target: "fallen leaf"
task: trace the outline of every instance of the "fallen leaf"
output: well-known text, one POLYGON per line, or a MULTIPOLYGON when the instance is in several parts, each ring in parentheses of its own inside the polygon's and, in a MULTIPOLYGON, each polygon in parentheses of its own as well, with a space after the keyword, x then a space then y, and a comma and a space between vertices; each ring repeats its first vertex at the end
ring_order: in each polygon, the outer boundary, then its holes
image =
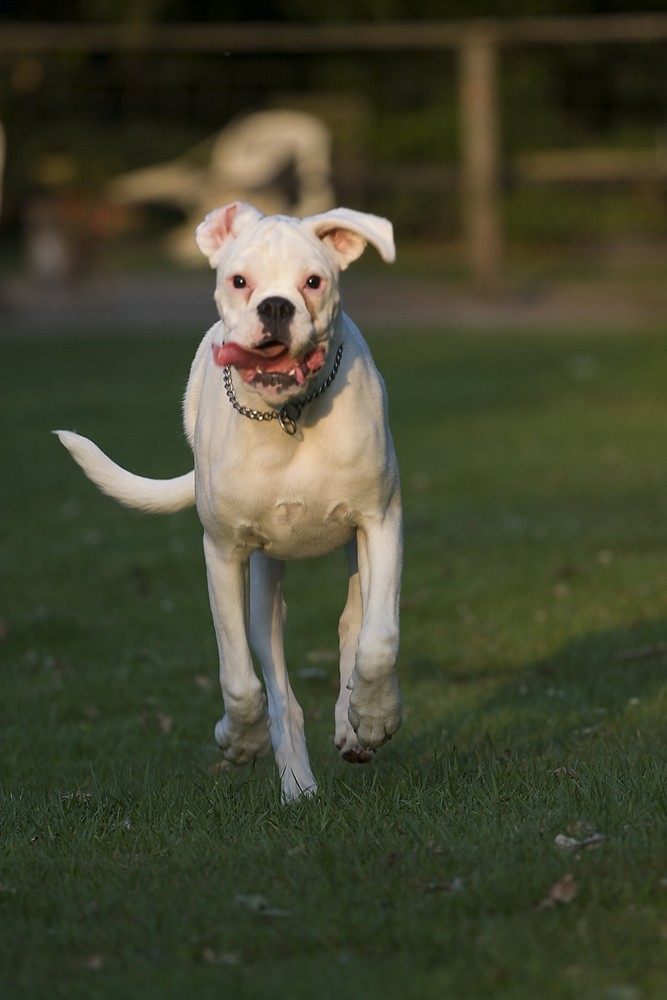
POLYGON ((84 967, 90 971, 97 972, 103 969, 105 962, 105 956, 98 953, 89 956, 83 961, 84 967))
POLYGON ((590 726, 584 727, 576 732, 575 735, 583 736, 585 737, 593 735, 603 729, 604 727, 603 723, 598 723, 590 726))
POLYGON ((577 838, 561 834, 556 835, 554 843, 556 847, 561 850, 573 850, 597 845, 606 840, 606 835, 598 833, 594 833, 589 836, 582 838, 577 838))
POLYGON ((454 895, 463 892, 464 888, 463 880, 459 877, 454 877, 451 881, 445 882, 429 882, 423 887, 425 892, 430 893, 441 893, 454 895))
POLYGON ((225 759, 223 759, 218 761, 211 765, 209 769, 209 773, 214 776, 226 771, 231 769, 235 766, 231 762, 225 759))
POLYGON ((561 778, 562 777, 566 777, 571 779, 575 779, 579 777, 579 773, 574 768, 563 766, 555 768, 552 772, 554 776, 561 778))
POLYGON ((267 918, 283 918, 291 916, 290 911, 272 906, 266 898, 260 895, 253 895, 237 894, 234 899, 235 904, 244 908, 257 915, 267 918))
POLYGON ((555 838, 554 842, 557 847, 562 850, 568 850, 576 848, 580 842, 576 839, 559 833, 555 838))
POLYGON ((156 719, 158 727, 163 734, 168 735, 172 732, 173 726, 173 718, 165 713, 159 712, 156 715, 156 719))
POLYGON ((225 965, 235 965, 239 963, 240 957, 237 952, 215 952, 211 947, 205 947, 202 952, 202 959, 206 964, 214 966, 225 965))
POLYGON ((585 819, 577 819, 568 824, 567 831, 569 835, 579 838, 584 838, 589 837, 596 833, 594 825, 585 819))
POLYGON ((578 886, 575 877, 573 873, 568 873, 551 886, 546 896, 540 903, 540 908, 552 908, 558 905, 568 905, 575 899, 578 891, 578 886))
POLYGON ((66 801, 87 802, 92 799, 92 793, 79 789, 78 790, 61 792, 60 795, 61 801, 66 802, 66 801))
POLYGON ((170 735, 173 728, 173 718, 165 713, 161 712, 157 712, 153 714, 144 714, 142 717, 142 722, 145 728, 149 729, 156 728, 165 735, 170 735))

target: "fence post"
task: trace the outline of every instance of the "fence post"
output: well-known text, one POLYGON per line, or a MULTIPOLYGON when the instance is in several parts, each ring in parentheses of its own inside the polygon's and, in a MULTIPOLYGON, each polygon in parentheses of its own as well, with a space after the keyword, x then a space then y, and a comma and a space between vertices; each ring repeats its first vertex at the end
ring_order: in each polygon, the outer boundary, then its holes
POLYGON ((500 285, 502 263, 502 238, 499 179, 500 168, 497 78, 498 44, 487 29, 480 25, 470 29, 460 46, 459 89, 462 152, 460 185, 464 235, 468 264, 472 275, 480 290, 491 292, 500 285))

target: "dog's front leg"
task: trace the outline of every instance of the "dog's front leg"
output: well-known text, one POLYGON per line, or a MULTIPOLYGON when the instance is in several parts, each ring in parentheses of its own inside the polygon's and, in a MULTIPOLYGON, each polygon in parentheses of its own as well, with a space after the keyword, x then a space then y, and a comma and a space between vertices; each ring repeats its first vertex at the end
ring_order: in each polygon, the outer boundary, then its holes
POLYGON ((399 642, 399 607, 402 560, 402 524, 400 500, 397 495, 382 519, 370 521, 360 527, 357 534, 357 546, 362 606, 362 622, 359 634, 354 668, 350 680, 349 720, 361 746, 374 750, 392 737, 401 724, 401 700, 395 671, 399 642))
POLYGON ((215 726, 215 737, 227 761, 236 765, 244 764, 263 755, 270 749, 269 722, 265 696, 260 681, 255 672, 247 640, 247 629, 249 598, 249 560, 229 559, 209 536, 205 535, 204 544, 210 600, 220 659, 220 680, 226 715, 215 726))
POLYGON ((305 737, 303 712, 290 685, 284 651, 283 637, 286 611, 282 590, 285 566, 283 562, 269 558, 260 552, 254 552, 250 562, 251 599, 250 626, 251 644, 261 664, 268 692, 271 739, 281 779, 283 798, 287 801, 295 800, 304 794, 313 794, 316 790, 316 783, 311 770, 305 737))

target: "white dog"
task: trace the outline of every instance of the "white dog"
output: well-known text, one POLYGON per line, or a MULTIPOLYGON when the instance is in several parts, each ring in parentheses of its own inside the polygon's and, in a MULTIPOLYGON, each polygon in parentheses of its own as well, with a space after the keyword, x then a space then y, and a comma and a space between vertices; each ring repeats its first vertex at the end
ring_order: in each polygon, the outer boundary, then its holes
POLYGON ((236 202, 213 211, 196 230, 196 242, 217 272, 215 298, 221 319, 206 334, 194 358, 184 400, 184 427, 194 453, 194 471, 168 481, 139 478, 116 465, 89 440, 68 431, 55 432, 90 479, 119 502, 151 512, 172 512, 195 503, 202 523, 210 599, 218 646, 225 713, 214 732, 227 762, 240 765, 264 755, 272 744, 286 801, 317 790, 305 742, 303 714, 289 683, 283 647, 285 608, 282 593, 285 560, 318 556, 346 544, 349 569, 348 597, 339 623, 341 684, 335 712, 335 743, 345 761, 364 762, 400 728, 401 704, 395 670, 399 640, 398 608, 402 557, 402 521, 398 469, 387 419, 384 387, 362 335, 340 307, 339 274, 372 243, 386 262, 394 260, 393 230, 388 220, 342 208, 305 219, 263 215, 250 205, 236 202), (262 666, 268 702, 253 666, 249 643, 262 666))

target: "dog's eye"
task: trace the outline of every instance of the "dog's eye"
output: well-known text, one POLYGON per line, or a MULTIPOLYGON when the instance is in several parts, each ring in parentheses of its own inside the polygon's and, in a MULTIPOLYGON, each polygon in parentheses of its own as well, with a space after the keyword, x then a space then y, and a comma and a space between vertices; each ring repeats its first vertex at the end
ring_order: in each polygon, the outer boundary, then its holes
POLYGON ((319 288, 321 284, 322 280, 320 276, 316 275, 311 275, 306 282, 306 286, 310 289, 314 290, 319 288))
POLYGON ((241 289, 246 287, 247 283, 246 279, 241 275, 233 275, 232 282, 234 288, 241 289))

